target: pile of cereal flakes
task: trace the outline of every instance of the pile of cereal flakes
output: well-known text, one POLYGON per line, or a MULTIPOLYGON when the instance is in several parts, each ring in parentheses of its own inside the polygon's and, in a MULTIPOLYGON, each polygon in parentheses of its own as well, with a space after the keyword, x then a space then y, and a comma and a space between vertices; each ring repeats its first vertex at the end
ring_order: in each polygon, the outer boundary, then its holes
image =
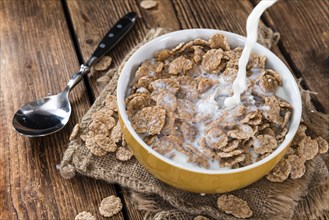
POLYGON ((233 108, 226 108, 223 103, 226 97, 233 95, 232 85, 238 71, 238 62, 242 52, 242 48, 231 49, 225 36, 220 34, 214 34, 208 41, 203 39, 196 39, 186 43, 181 43, 175 48, 158 51, 153 58, 142 63, 136 72, 130 95, 126 99, 127 113, 134 129, 155 151, 169 158, 175 159, 176 155, 185 157, 188 163, 207 169, 213 169, 215 161, 215 169, 224 168, 237 168, 249 165, 270 155, 284 139, 287 133, 292 110, 290 104, 275 95, 277 88, 283 84, 278 72, 265 68, 266 57, 252 53, 247 66, 247 88, 241 97, 241 104, 233 108))
POLYGON ((322 154, 328 152, 328 142, 324 139, 322 137, 318 137, 313 139, 306 134, 307 127, 302 123, 299 127, 297 132, 292 143, 284 157, 274 169, 269 173, 266 176, 267 179, 272 182, 282 182, 286 180, 290 176, 291 179, 297 179, 302 177, 306 171, 305 162, 314 158, 318 153, 322 154))
MULTIPOLYGON (((129 160, 133 155, 129 148, 127 146, 122 134, 120 125, 118 120, 117 109, 116 97, 112 95, 107 95, 103 102, 102 108, 92 114, 91 119, 89 123, 87 128, 83 129, 82 133, 80 137, 85 143, 86 147, 90 150, 90 152, 96 156, 103 156, 110 152, 115 153, 118 160, 125 161, 129 160)), ((80 126, 78 123, 74 128, 72 133, 69 140, 74 140, 80 131, 80 126)))

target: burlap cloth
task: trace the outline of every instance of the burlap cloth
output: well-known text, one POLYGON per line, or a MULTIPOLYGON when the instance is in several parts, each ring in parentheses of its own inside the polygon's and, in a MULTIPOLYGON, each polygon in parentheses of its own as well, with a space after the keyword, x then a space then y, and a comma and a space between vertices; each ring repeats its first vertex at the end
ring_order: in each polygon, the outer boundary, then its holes
MULTIPOLYGON (((216 204, 219 194, 203 195, 183 191, 172 187, 162 182, 151 175, 133 158, 126 162, 118 161, 112 152, 102 157, 93 156, 79 137, 70 142, 61 162, 61 175, 66 178, 72 178, 76 172, 91 177, 104 180, 110 183, 116 183, 131 190, 131 198, 138 209, 145 211, 145 219, 193 219, 196 215, 201 215, 216 219, 237 219, 232 216, 219 211, 216 204)), ((252 219, 329 219, 329 213, 329 158, 327 153, 316 157, 306 163, 307 171, 302 178, 295 180, 290 179, 282 183, 271 183, 264 178, 249 186, 231 193, 247 201, 253 212, 252 219)), ((311 101, 311 93, 301 89, 303 101, 303 119, 314 136, 321 136, 328 140, 329 134, 329 116, 315 111, 311 101)), ((88 125, 92 113, 102 108, 102 100, 110 93, 115 95, 117 82, 121 67, 135 50, 147 41, 164 33, 162 29, 150 30, 145 40, 128 54, 118 71, 111 71, 105 77, 105 81, 110 80, 100 95, 90 109, 83 117, 80 123, 82 129, 88 125)), ((279 35, 264 27, 259 34, 260 44, 270 47, 278 41, 279 35)))

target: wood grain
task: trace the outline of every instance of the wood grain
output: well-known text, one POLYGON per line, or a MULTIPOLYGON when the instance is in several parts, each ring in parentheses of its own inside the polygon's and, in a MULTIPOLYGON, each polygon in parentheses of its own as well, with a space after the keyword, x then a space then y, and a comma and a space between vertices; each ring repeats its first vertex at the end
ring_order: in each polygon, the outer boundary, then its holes
MULTIPOLYGON (((85 210, 97 213, 97 207, 101 199, 109 195, 115 194, 114 188, 109 184, 84 177, 78 177, 72 180, 65 180, 60 176, 56 166, 60 162, 70 132, 73 126, 89 107, 83 84, 78 85, 70 95, 73 106, 73 112, 69 125, 57 134, 42 138, 30 138, 22 137, 12 129, 11 124, 12 117, 17 109, 27 102, 51 93, 57 93, 63 89, 71 74, 79 68, 75 52, 70 38, 60 1, 34 1, 20 1, 18 5, 17 1, 0 1, 0 43, 1 47, 0 84, 0 167, 0 219, 73 219, 78 212, 85 210)), ((123 219, 122 215, 118 215, 116 219, 123 219)))
MULTIPOLYGON (((138 20, 136 29, 139 28, 141 38, 137 38, 137 41, 131 41, 129 34, 128 39, 124 39, 126 47, 122 48, 119 44, 111 53, 116 65, 120 62, 124 56, 116 54, 116 50, 123 50, 127 52, 139 42, 146 32, 148 28, 160 27, 176 29, 180 28, 184 29, 189 28, 210 28, 226 30, 240 34, 245 35, 245 26, 246 20, 253 7, 250 1, 218 1, 214 0, 200 1, 186 0, 188 1, 174 0, 171 3, 167 1, 158 1, 156 9, 146 10, 138 6, 141 1, 137 0, 137 5, 128 3, 123 1, 119 2, 115 1, 111 2, 100 7, 104 2, 99 1, 92 4, 87 4, 79 5, 74 1, 68 1, 68 4, 74 25, 76 33, 80 43, 89 40, 85 33, 89 30, 105 33, 107 29, 116 20, 109 20, 105 15, 110 12, 117 20, 121 15, 112 9, 115 7, 124 7, 125 10, 134 10, 143 17, 138 20), (91 11, 96 12, 97 18, 90 19, 88 16, 81 17, 81 13, 85 15, 91 11)), ((127 197, 128 193, 124 192, 123 194, 129 218, 137 219, 133 210, 130 214, 130 211, 135 209, 127 197)), ((94 45, 81 48, 84 59, 88 57, 102 35, 98 35, 98 40, 93 39, 94 45)), ((91 78, 91 84, 96 96, 98 95, 101 87, 91 78)), ((271 49, 286 63, 287 63, 279 48, 275 47, 271 49)))
POLYGON ((193 28, 208 28, 219 29, 233 32, 244 35, 245 33, 245 25, 246 19, 250 11, 250 3, 247 1, 220 1, 214 0, 198 1, 188 0, 184 1, 178 0, 173 0, 173 4, 179 21, 182 29, 193 28))
POLYGON ((171 0, 156 0, 157 4, 158 5, 154 8, 150 9, 145 9, 140 6, 140 3, 144 0, 137 0, 137 2, 139 6, 141 15, 142 15, 141 18, 148 29, 160 27, 172 31, 178 30, 180 29, 180 25, 178 20, 171 0))
MULTIPOLYGON (((118 20, 127 13, 131 11, 137 12, 139 17, 137 20, 136 24, 133 28, 122 41, 118 43, 116 47, 111 50, 108 55, 113 58, 113 63, 111 67, 118 66, 127 53, 131 50, 131 48, 139 43, 144 37, 146 33, 146 28, 142 21, 139 9, 137 5, 134 1, 124 1, 120 0, 106 1, 97 0, 99 1, 67 1, 67 4, 73 24, 82 55, 84 61, 87 60, 94 50, 103 36, 112 26, 118 20)), ((93 93, 97 97, 103 88, 95 81, 101 76, 99 75, 90 75, 89 78, 93 93)))
MULTIPOLYGON (((70 95, 73 112, 70 122, 61 132, 48 137, 31 139, 19 136, 11 127, 11 119, 16 110, 22 105, 36 98, 61 91, 72 73, 77 70, 79 64, 63 11, 63 6, 60 1, 31 0, 27 1, 0 1, 0 122, 0 219, 73 219, 76 214, 82 211, 90 211, 99 219, 103 219, 97 210, 101 199, 110 195, 117 194, 123 198, 124 207, 123 212, 110 219, 143 219, 143 214, 136 209, 131 201, 127 190, 104 182, 85 177, 78 176, 70 180, 64 180, 59 174, 56 168, 62 157, 69 134, 75 124, 89 108, 88 99, 85 88, 82 84, 78 85, 70 95)), ((82 59, 86 60, 93 51, 101 38, 118 19, 129 11, 136 11, 139 17, 134 28, 109 54, 113 59, 114 63, 112 67, 117 66, 131 49, 137 45, 145 36, 149 28, 161 27, 173 30, 191 28, 211 28, 225 30, 245 35, 245 22, 256 1, 182 0, 157 0, 157 8, 146 10, 140 7, 141 0, 113 0, 109 1, 67 0, 65 5, 70 14, 82 59)), ((279 46, 272 49, 292 69, 296 76, 302 76, 312 90, 319 92, 318 97, 325 111, 329 110, 328 97, 329 63, 328 48, 329 42, 328 1, 315 0, 317 1, 280 1, 263 16, 262 20, 275 30, 281 32, 281 41, 279 46)), ((100 75, 89 76, 92 92, 96 98, 102 90, 102 86, 96 82, 100 75)))
MULTIPOLYGON (((216 23, 217 19, 221 21, 224 28, 227 28, 234 32, 244 34, 244 24, 248 14, 247 13, 252 8, 250 3, 242 4, 238 1, 227 4, 216 4, 211 1, 208 7, 202 6, 202 10, 209 10, 203 13, 220 14, 220 18, 212 18, 212 16, 200 16, 200 14, 194 14, 195 11, 199 11, 200 4, 196 4, 198 1, 175 1, 171 2, 166 0, 157 1, 158 5, 155 9, 147 10, 140 7, 140 0, 135 3, 130 2, 113 0, 112 2, 97 1, 93 2, 85 2, 81 4, 77 1, 67 1, 67 4, 83 58, 83 60, 87 60, 89 55, 91 54, 103 34, 107 32, 109 27, 116 22, 116 20, 129 11, 134 10, 141 16, 137 21, 136 26, 129 35, 108 54, 113 58, 115 66, 119 64, 127 53, 133 48, 142 40, 146 33, 148 28, 162 27, 167 29, 176 30, 180 28, 207 27, 212 28, 219 28, 216 23), (239 19, 237 22, 229 12, 229 8, 237 8, 236 13, 239 14, 239 19), (230 16, 234 23, 221 17, 230 16), (214 3, 216 6, 214 12, 212 6, 214 3), (192 23, 187 25, 185 21, 192 23), (110 17, 106 16, 109 14, 113 15, 110 17), (248 5, 248 10, 244 8, 248 5), (210 17, 213 19, 208 20, 210 17)), ((142 213, 138 211, 130 201, 128 192, 124 190, 122 193, 124 201, 127 217, 130 219, 142 219, 142 213)), ((97 76, 90 76, 90 81, 91 87, 96 97, 98 96, 101 90, 101 86, 96 82, 97 76)))
POLYGON ((313 91, 318 93, 317 97, 324 108, 323 111, 329 112, 329 40, 329 1, 316 0, 314 1, 280 1, 265 13, 264 20, 271 27, 275 30, 281 33, 280 48, 293 70, 297 75, 305 80, 305 84, 313 91))

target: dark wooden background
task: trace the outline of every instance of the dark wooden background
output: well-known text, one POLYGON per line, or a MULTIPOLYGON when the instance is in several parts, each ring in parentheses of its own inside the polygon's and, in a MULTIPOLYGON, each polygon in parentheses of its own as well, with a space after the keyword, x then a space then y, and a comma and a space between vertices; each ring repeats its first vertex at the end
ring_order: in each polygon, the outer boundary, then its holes
MULTIPOLYGON (((139 16, 136 25, 126 38, 108 54, 114 58, 114 65, 118 65, 131 48, 140 42, 150 28, 161 27, 173 30, 192 28, 212 28, 225 30, 244 35, 246 18, 258 0, 157 0, 158 6, 150 11, 139 7, 141 0, 110 0, 106 1, 94 0, 0 0, 0 219, 74 219, 75 215, 84 210, 92 212, 99 219, 103 219, 98 213, 98 205, 103 198, 113 194, 122 197, 124 204, 123 211, 111 219, 142 219, 142 213, 136 210, 130 201, 126 190, 116 185, 80 176, 67 180, 63 179, 56 168, 65 150, 69 135, 73 127, 88 109, 93 101, 99 94, 102 87, 96 82, 97 76, 89 77, 69 94, 73 111, 69 124, 60 132, 45 138, 28 138, 20 136, 12 129, 11 120, 16 110, 25 103, 50 93, 55 94, 63 89, 72 73, 78 70, 79 64, 86 60, 106 31, 122 16, 130 11, 136 11, 139 16)), ((317 109, 329 113, 329 0, 280 0, 262 16, 262 22, 281 34, 281 41, 272 50, 286 62, 296 76, 304 79, 304 86, 318 93, 315 100, 317 109)))

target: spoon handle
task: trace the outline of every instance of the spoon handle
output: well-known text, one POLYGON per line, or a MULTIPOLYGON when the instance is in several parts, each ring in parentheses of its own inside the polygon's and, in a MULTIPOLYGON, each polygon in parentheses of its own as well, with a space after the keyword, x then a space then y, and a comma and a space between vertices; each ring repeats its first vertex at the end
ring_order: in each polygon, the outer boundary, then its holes
POLYGON ((103 38, 92 55, 86 63, 81 65, 80 67, 80 71, 74 74, 69 81, 64 91, 67 93, 79 82, 80 82, 84 75, 90 72, 90 67, 95 63, 101 58, 121 40, 128 32, 133 26, 135 22, 137 15, 135 12, 130 12, 121 18, 109 31, 103 38))
POLYGON ((85 65, 89 67, 90 67, 95 63, 102 57, 120 41, 128 32, 133 26, 135 22, 137 15, 135 12, 130 12, 121 18, 108 32, 103 38, 92 55, 86 63, 85 65))

